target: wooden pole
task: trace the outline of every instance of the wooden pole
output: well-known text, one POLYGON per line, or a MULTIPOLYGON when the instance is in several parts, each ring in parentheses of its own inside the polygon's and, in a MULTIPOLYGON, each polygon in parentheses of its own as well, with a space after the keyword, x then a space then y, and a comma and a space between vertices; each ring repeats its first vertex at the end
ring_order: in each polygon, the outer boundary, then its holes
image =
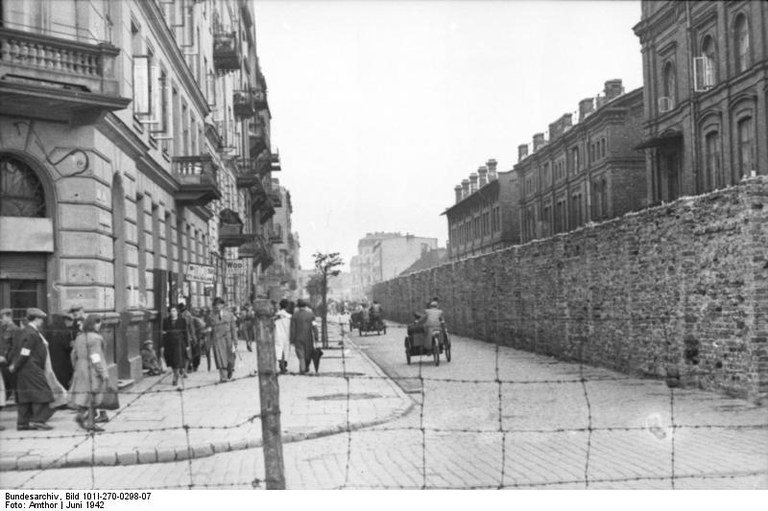
POLYGON ((263 448, 265 467, 266 489, 273 489, 278 490, 285 489, 285 484, 280 413, 279 388, 277 376, 273 320, 274 315, 270 301, 264 298, 257 298, 254 302, 254 306, 257 325, 256 334, 256 346, 257 352, 263 448))

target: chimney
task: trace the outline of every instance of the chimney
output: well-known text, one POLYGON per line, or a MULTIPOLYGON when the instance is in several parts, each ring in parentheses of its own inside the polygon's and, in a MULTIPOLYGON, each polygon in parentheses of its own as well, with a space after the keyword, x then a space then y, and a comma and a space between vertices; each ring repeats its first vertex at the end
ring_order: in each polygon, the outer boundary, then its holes
POLYGON ((572 114, 568 113, 562 116, 554 122, 549 125, 549 129, 550 141, 553 141, 563 134, 566 130, 566 128, 570 128, 572 124, 572 114))
POLYGON ((566 113, 558 121, 563 132, 564 132, 571 128, 572 126, 572 113, 566 113))
POLYGON ((609 101, 616 97, 620 96, 623 92, 622 81, 621 79, 616 79, 612 80, 605 81, 605 86, 604 93, 606 101, 609 101))
MULTIPOLYGON (((537 152, 539 149, 545 145, 545 142, 544 133, 538 133, 533 135, 533 153, 537 152)), ((551 130, 550 133, 550 137, 553 138, 551 134, 551 130)))
POLYGON ((528 154, 528 145, 526 144, 522 144, 518 146, 518 162, 522 161, 528 154))
POLYGON ((486 162, 486 166, 488 169, 488 180, 489 182, 497 180, 497 161, 494 159, 490 159, 486 162))
POLYGON ((470 183, 468 179, 464 179, 462 182, 462 198, 467 198, 470 194, 470 183))
POLYGON ((486 185, 488 181, 487 177, 488 171, 487 167, 483 166, 482 166, 478 168, 479 182, 479 188, 481 188, 486 185))
POLYGON ((455 191, 456 203, 460 202, 462 200, 463 196, 463 189, 461 185, 457 185, 454 189, 455 191))
POLYGON ((579 119, 584 120, 594 109, 594 98, 585 98, 579 102, 579 119))
POLYGON ((478 177, 477 173, 472 173, 469 178, 470 182, 470 192, 471 194, 476 192, 478 188, 477 185, 478 177))

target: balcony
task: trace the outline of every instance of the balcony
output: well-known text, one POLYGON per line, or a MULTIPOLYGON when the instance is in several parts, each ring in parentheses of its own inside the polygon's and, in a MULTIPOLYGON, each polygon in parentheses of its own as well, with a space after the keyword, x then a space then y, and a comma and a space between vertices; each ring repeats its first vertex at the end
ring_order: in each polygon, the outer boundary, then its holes
POLYGON ((236 186, 240 189, 245 189, 261 185, 261 179, 252 160, 240 160, 238 163, 238 167, 236 175, 236 186))
POLYGON ((119 96, 118 81, 115 74, 115 64, 121 49, 105 43, 91 44, 4 28, 0 28, 0 110, 5 114, 69 122, 76 125, 93 122, 103 113, 126 108, 131 100, 119 96))
POLYGON ((279 189, 272 189, 267 192, 273 207, 277 208, 282 206, 282 198, 281 193, 279 189))
POLYGON ((179 189, 173 194, 176 201, 182 205, 189 206, 204 206, 215 200, 221 199, 221 193, 218 186, 216 168, 210 155, 201 155, 197 156, 177 157, 172 158, 173 174, 179 184, 179 189))
POLYGON ((280 157, 279 153, 272 153, 271 156, 271 169, 270 169, 272 172, 281 171, 281 164, 280 157))
POLYGON ((245 119, 253 117, 256 112, 252 95, 249 91, 235 91, 233 95, 233 111, 235 116, 241 119, 245 119))
POLYGON ((229 32, 217 31, 214 35, 214 43, 213 56, 215 69, 219 71, 235 71, 240 69, 241 63, 241 51, 239 41, 237 36, 237 32, 229 32))
POLYGON ((238 250, 238 254, 239 258, 254 258, 254 264, 261 264, 264 269, 273 263, 274 259, 269 246, 261 235, 255 234, 253 239, 240 246, 238 250))
POLYGON ((252 89, 252 94, 255 108, 259 111, 264 110, 269 110, 267 99, 267 95, 266 91, 262 91, 254 89, 252 89))
POLYGON ((259 155, 262 151, 270 149, 270 143, 269 136, 266 129, 260 121, 254 121, 249 122, 249 135, 251 155, 259 155))
POLYGON ((274 245, 279 244, 284 244, 282 226, 278 225, 276 228, 271 231, 269 239, 270 243, 274 245))

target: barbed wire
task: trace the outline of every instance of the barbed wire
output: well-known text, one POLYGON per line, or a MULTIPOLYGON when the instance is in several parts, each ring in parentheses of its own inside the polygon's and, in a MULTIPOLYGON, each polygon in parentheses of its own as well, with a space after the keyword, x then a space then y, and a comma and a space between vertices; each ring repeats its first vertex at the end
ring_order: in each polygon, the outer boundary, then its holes
MULTIPOLYGON (((417 376, 366 375, 349 371, 346 350, 347 337, 342 333, 341 359, 342 373, 327 374, 319 373, 318 377, 344 380, 345 393, 344 424, 342 430, 346 435, 346 443, 343 481, 333 489, 454 489, 458 487, 465 489, 542 488, 575 485, 589 489, 599 485, 666 482, 674 489, 677 481, 696 479, 702 480, 733 479, 766 476, 767 471, 717 471, 692 474, 678 471, 676 444, 676 435, 684 430, 701 431, 763 431, 768 430, 768 424, 679 423, 676 413, 675 388, 668 388, 670 427, 661 427, 670 433, 670 475, 641 475, 634 477, 597 477, 591 473, 590 464, 593 454, 593 435, 597 433, 633 432, 649 431, 650 425, 636 426, 604 425, 595 424, 592 392, 588 385, 597 382, 620 382, 637 379, 631 376, 593 374, 596 368, 583 364, 581 350, 586 342, 579 342, 578 377, 530 379, 502 378, 502 346, 494 344, 494 373, 487 378, 455 378, 425 373, 432 361, 417 359, 417 376), (434 434, 499 435, 501 439, 499 477, 495 483, 451 485, 431 484, 429 479, 430 459, 427 449, 428 437, 434 434), (403 485, 385 483, 372 485, 356 483, 353 479, 354 434, 387 432, 403 433, 418 432, 420 436, 421 484, 403 485), (516 435, 554 435, 567 433, 586 433, 583 477, 550 481, 519 481, 509 475, 510 464, 516 461, 508 457, 507 444, 516 435), (506 427, 504 417, 505 387, 532 385, 576 385, 580 386, 586 412, 586 424, 569 427, 534 428, 506 427), (419 412, 418 425, 398 424, 372 426, 358 433, 352 423, 352 409, 353 381, 377 381, 418 382, 419 412), (498 422, 488 427, 451 427, 427 425, 427 401, 431 398, 430 385, 442 385, 447 383, 463 386, 494 384, 496 391, 498 422)), ((114 415, 120 415, 145 398, 159 393, 176 392, 179 397, 181 423, 177 426, 149 427, 56 435, 4 436, 5 440, 34 441, 49 439, 76 439, 74 445, 33 473, 17 487, 24 488, 49 470, 59 468, 70 454, 90 441, 91 453, 90 474, 91 488, 97 488, 96 461, 97 456, 96 437, 137 433, 159 433, 184 431, 184 438, 187 482, 183 484, 153 485, 122 489, 192 489, 248 487, 257 488, 270 481, 266 476, 234 481, 214 482, 207 478, 196 478, 194 450, 190 433, 194 431, 236 430, 265 417, 266 413, 255 413, 234 424, 219 425, 188 424, 188 406, 184 396, 198 390, 224 384, 220 381, 189 386, 183 377, 180 388, 157 389, 167 374, 145 389, 119 393, 133 398, 114 415)), ((254 379, 258 374, 254 371, 246 375, 231 379, 228 383, 254 379)))

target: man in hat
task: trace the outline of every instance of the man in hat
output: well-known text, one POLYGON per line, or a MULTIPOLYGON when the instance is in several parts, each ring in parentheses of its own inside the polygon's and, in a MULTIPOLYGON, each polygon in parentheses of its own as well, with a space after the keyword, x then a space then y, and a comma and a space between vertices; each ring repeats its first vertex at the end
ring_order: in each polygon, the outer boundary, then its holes
POLYGON ((46 362, 48 355, 47 342, 40 332, 43 322, 47 315, 41 310, 37 308, 30 308, 25 312, 28 322, 18 340, 18 348, 9 369, 13 373, 17 373, 16 392, 16 399, 18 411, 17 430, 49 430, 53 428, 47 422, 55 411, 49 406, 54 400, 54 396, 46 375, 46 362))
POLYGON ((299 299, 297 303, 297 307, 291 317, 290 330, 290 342, 294 347, 297 356, 299 360, 299 372, 302 374, 309 372, 309 364, 312 359, 314 348, 314 341, 319 337, 316 325, 314 323, 314 314, 309 307, 307 301, 303 299, 299 299))
POLYGON ((4 403, 12 394, 15 387, 15 376, 8 371, 8 366, 12 360, 17 338, 21 329, 13 322, 12 315, 12 310, 9 308, 0 309, 0 355, 4 360, 0 362, 0 370, 2 373, 2 384, 4 388, 0 401, 4 403))
POLYGON ((46 333, 46 337, 49 341, 49 350, 51 359, 52 369, 57 379, 63 387, 69 388, 73 374, 73 368, 71 360, 71 354, 73 347, 73 342, 76 336, 74 329, 74 318, 72 314, 68 312, 60 315, 54 315, 54 319, 53 323, 46 333))
POLYGON ((211 317, 212 339, 212 344, 214 359, 216 366, 219 371, 220 381, 224 382, 231 379, 234 371, 236 357, 237 335, 237 329, 236 320, 233 314, 226 309, 222 298, 218 297, 213 301, 214 311, 211 317))
POLYGON ((420 321, 424 328, 426 333, 431 337, 433 332, 436 331, 440 333, 440 349, 442 352, 443 344, 443 335, 442 335, 445 324, 443 312, 439 307, 437 301, 433 299, 429 304, 429 306, 425 311, 420 321))

